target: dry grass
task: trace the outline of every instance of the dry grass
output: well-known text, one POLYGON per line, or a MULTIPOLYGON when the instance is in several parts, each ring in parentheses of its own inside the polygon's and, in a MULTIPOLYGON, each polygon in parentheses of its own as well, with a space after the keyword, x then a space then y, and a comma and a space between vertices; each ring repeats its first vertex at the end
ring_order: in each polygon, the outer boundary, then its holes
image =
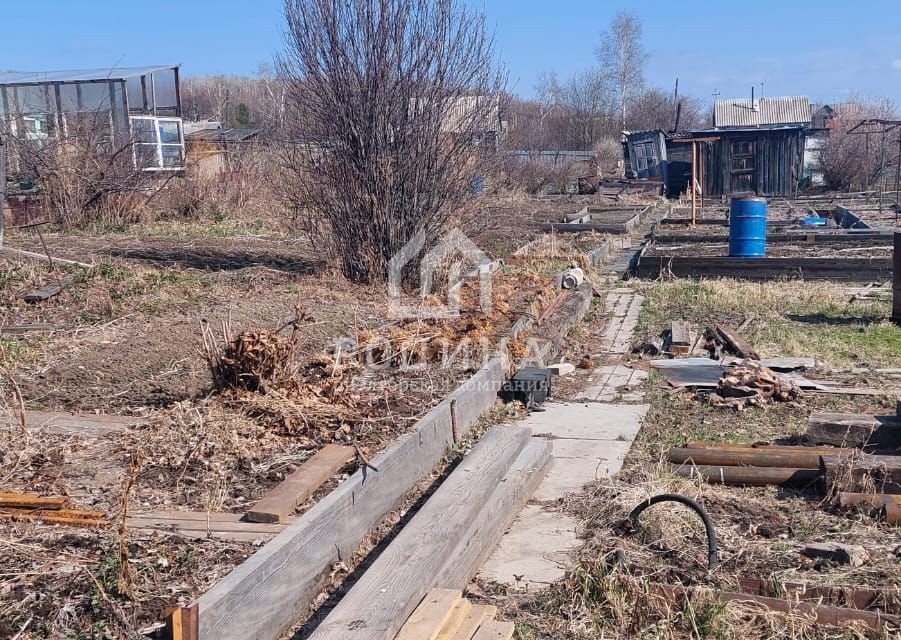
POLYGON ((725 279, 696 281, 687 280, 635 284, 647 298, 636 332, 637 337, 660 332, 671 320, 685 319, 698 331, 719 321, 737 325, 750 318, 754 319, 742 335, 764 356, 815 356, 827 366, 843 369, 864 363, 876 367, 894 367, 901 359, 901 329, 890 323, 890 299, 851 301, 852 295, 845 286, 827 282, 806 282, 796 281, 755 283, 725 279))

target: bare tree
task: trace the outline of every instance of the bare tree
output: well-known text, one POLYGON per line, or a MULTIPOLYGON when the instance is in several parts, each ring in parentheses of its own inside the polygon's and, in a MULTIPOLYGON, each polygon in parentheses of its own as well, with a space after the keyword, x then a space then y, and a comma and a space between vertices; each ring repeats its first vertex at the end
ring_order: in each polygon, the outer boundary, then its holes
MULTIPOLYGON (((637 95, 627 112, 626 128, 633 131, 659 129, 665 131, 670 131, 674 129, 676 121, 676 106, 671 95, 667 92, 660 89, 652 88, 643 91, 637 95)), ((703 127, 705 123, 702 102, 690 96, 680 96, 678 100, 680 105, 679 126, 680 130, 687 130, 703 127)))
POLYGON ((825 185, 830 189, 847 190, 854 188, 863 189, 878 182, 882 175, 883 142, 885 146, 885 169, 890 175, 897 163, 898 137, 892 134, 885 141, 879 134, 849 134, 850 130, 863 120, 869 118, 893 119, 897 117, 897 110, 893 102, 885 98, 870 99, 855 97, 847 102, 835 106, 835 115, 830 124, 828 136, 824 140, 818 154, 818 167, 822 172, 825 185))
POLYGON ((503 79, 494 69, 494 40, 486 31, 484 17, 457 0, 286 0, 287 47, 278 64, 286 83, 287 122, 294 126, 293 136, 310 153, 306 167, 295 164, 296 178, 292 195, 297 208, 309 211, 330 232, 324 236, 338 257, 345 277, 360 282, 384 280, 391 257, 419 232, 432 241, 467 195, 480 149, 494 149, 493 135, 499 130, 499 94, 503 79))
POLYGON ((640 91, 644 83, 643 70, 647 55, 642 44, 642 26, 637 16, 621 10, 613 19, 608 30, 602 36, 602 40, 597 52, 603 72, 611 84, 618 103, 621 126, 625 129, 628 105, 640 91))

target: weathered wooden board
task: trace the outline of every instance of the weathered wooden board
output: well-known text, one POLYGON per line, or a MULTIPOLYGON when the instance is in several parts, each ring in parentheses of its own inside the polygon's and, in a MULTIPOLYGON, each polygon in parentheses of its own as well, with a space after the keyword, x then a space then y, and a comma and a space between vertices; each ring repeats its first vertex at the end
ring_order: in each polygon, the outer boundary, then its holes
POLYGON ((494 427, 482 438, 382 553, 371 565, 313 633, 309 640, 390 640, 423 597, 435 586, 456 588, 461 584, 440 580, 440 570, 447 561, 458 561, 451 552, 459 541, 464 539, 470 523, 502 481, 530 438, 530 430, 510 427, 494 427))
POLYGON ((147 532, 163 532, 191 538, 201 538, 212 537, 237 541, 251 541, 270 538, 284 530, 284 524, 266 524, 241 521, 242 514, 194 512, 171 512, 137 513, 126 518, 126 526, 131 529, 147 532))
POLYGON ((671 322, 670 352, 680 355, 686 355, 690 352, 693 342, 691 328, 688 322, 676 320, 671 322))
MULTIPOLYGON (((793 233, 767 233, 766 243, 817 244, 844 244, 863 247, 880 246, 891 244, 892 240, 891 233, 887 232, 861 233, 835 232, 797 232, 793 233)), ((729 240, 729 236, 725 234, 653 234, 653 242, 658 245, 691 244, 726 244, 729 240)))
POLYGON ((504 622, 491 620, 486 622, 479 628, 472 640, 510 640, 515 630, 515 625, 511 622, 504 622))
POLYGON ((459 590, 435 588, 429 591, 401 628, 397 635, 395 640, 436 640, 441 630, 451 619, 456 607, 462 603, 470 604, 462 598, 462 592, 459 590))
POLYGON ((493 358, 484 367, 451 393, 439 406, 445 405, 449 407, 452 413, 453 427, 453 435, 456 440, 463 438, 477 419, 495 404, 498 392, 506 377, 506 368, 501 358, 493 358))
POLYGON ((479 627, 486 621, 494 619, 497 614, 497 607, 493 605, 473 605, 470 610, 463 623, 452 638, 452 640, 471 640, 479 627))
POLYGON ((332 444, 328 444, 316 453, 256 503, 252 509, 247 512, 245 517, 249 522, 270 523, 286 523, 293 514, 296 507, 304 502, 323 484, 347 463, 355 457, 355 451, 353 447, 332 444))
POLYGON ((860 457, 852 458, 841 456, 823 455, 821 459, 821 467, 828 485, 837 492, 901 494, 901 456, 893 455, 873 455, 861 454, 860 457))
POLYGON ((368 532, 399 504, 414 485, 428 475, 453 441, 450 406, 443 403, 431 411, 418 423, 413 431, 399 439, 372 460, 379 472, 364 468, 359 470, 199 598, 199 636, 201 640, 275 640, 306 611, 326 582, 335 563, 352 557, 368 532))
POLYGON ((891 448, 901 446, 901 416, 877 416, 865 414, 854 414, 815 412, 808 417, 807 438, 813 444, 828 444, 836 446, 853 447, 874 446, 872 447, 891 448))
POLYGON ((779 278, 800 278, 808 280, 829 280, 853 282, 887 281, 892 278, 892 258, 826 258, 804 257, 781 258, 777 257, 751 258, 737 258, 722 256, 676 256, 650 255, 646 253, 640 258, 636 271, 639 278, 657 278, 663 275, 690 278, 715 277, 728 277, 747 280, 767 280, 779 278))
POLYGON ((435 637, 435 640, 452 640, 460 629, 472 609, 472 605, 468 600, 461 598, 454 606, 450 616, 435 637))
MULTIPOLYGON (((26 411, 25 420, 26 428, 30 430, 42 430, 55 435, 67 435, 93 437, 97 437, 124 431, 131 427, 145 423, 145 419, 124 416, 85 414, 75 414, 60 412, 34 411, 26 411)), ((1 415, 0 420, 0 427, 19 427, 19 421, 7 415, 1 415)))

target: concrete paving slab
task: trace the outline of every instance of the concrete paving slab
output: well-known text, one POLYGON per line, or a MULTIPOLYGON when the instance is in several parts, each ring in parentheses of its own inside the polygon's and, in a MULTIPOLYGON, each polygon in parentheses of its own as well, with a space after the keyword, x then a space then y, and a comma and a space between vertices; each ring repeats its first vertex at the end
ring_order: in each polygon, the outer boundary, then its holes
POLYGON ((479 576, 483 579, 513 586, 523 590, 541 590, 564 576, 566 568, 569 564, 569 554, 581 544, 577 536, 578 522, 569 515, 547 511, 539 506, 528 505, 520 512, 494 552, 479 572, 479 576))
POLYGON ((543 412, 534 412, 516 425, 531 428, 534 436, 549 435, 558 438, 570 438, 592 440, 619 440, 630 442, 634 439, 648 410, 648 405, 591 403, 575 404, 545 403, 543 412))
POLYGON ((553 501, 563 497, 566 493, 580 491, 586 484, 612 476, 622 468, 622 460, 609 460, 585 458, 553 458, 548 473, 533 495, 533 499, 539 501, 553 501))
POLYGON ((606 461, 621 461, 631 449, 631 442, 620 440, 589 440, 562 438, 552 439, 552 458, 583 458, 606 461))

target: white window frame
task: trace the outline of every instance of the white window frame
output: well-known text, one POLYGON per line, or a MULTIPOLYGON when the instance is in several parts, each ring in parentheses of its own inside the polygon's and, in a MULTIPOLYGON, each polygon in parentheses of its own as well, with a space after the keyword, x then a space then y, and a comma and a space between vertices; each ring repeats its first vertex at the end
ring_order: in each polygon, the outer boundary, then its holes
POLYGON ((155 140, 151 142, 134 141, 133 156, 135 166, 145 171, 162 172, 182 171, 185 167, 185 152, 184 129, 182 118, 176 117, 133 115, 129 119, 131 132, 135 130, 132 124, 136 121, 151 121, 153 125, 154 136, 155 140), (167 122, 177 123, 179 132, 179 143, 162 143, 160 136, 160 123, 167 122), (146 167, 140 167, 137 152, 137 146, 155 146, 156 166, 146 167), (179 167, 168 167, 164 165, 163 152, 163 146, 180 147, 182 162, 179 167))

